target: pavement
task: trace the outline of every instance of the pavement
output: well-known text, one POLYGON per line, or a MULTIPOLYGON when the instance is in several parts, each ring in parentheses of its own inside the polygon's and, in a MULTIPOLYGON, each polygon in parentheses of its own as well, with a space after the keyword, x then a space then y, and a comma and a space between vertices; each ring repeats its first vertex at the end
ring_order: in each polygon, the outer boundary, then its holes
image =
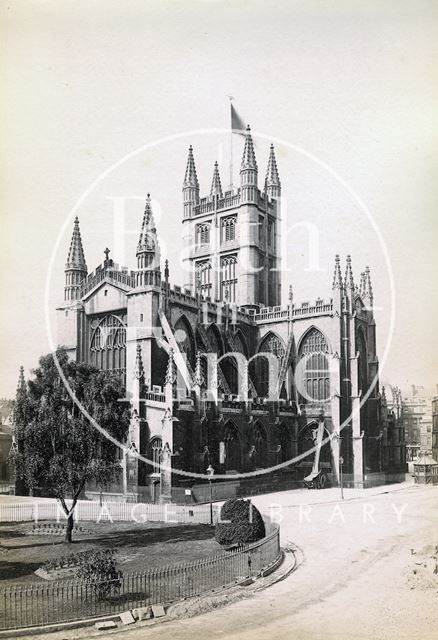
MULTIPOLYGON (((425 487, 405 483, 397 485, 362 490, 350 489, 344 491, 344 500, 340 500, 340 490, 335 488, 322 491, 297 490, 254 497, 253 501, 259 509, 281 523, 282 544, 290 549, 295 557, 296 569, 267 589, 248 591, 248 596, 194 617, 155 623, 145 626, 136 625, 116 632, 98 632, 101 638, 117 637, 126 640, 151 640, 159 636, 160 640, 218 640, 281 640, 285 639, 304 640, 412 640, 438 638, 438 487, 425 487)), ((95 637, 93 629, 75 629, 45 635, 52 640, 66 640, 95 637)))

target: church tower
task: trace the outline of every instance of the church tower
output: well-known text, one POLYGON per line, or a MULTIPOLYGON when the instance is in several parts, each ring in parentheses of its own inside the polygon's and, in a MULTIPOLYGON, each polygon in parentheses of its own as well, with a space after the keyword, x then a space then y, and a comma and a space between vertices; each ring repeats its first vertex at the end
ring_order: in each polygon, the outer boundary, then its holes
POLYGON ((218 163, 214 165, 213 177, 209 196, 199 197, 199 188, 192 148, 190 146, 183 186, 183 219, 185 287, 202 299, 222 303, 226 301, 250 308, 259 308, 263 306, 278 306, 281 302, 279 216, 281 186, 273 145, 270 149, 264 192, 258 189, 258 169, 251 129, 247 125, 240 169, 240 187, 223 192, 218 163))

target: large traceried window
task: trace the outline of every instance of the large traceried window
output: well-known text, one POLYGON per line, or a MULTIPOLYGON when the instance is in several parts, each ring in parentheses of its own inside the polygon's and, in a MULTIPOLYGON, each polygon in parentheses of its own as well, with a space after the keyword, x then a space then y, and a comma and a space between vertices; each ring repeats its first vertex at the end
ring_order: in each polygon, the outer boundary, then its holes
POLYGON ((328 356, 329 352, 327 341, 321 332, 313 327, 306 335, 300 346, 299 354, 299 358, 306 358, 302 383, 302 391, 304 391, 303 401, 311 402, 328 402, 330 399, 330 389, 329 366, 328 356))
POLYGON ((210 223, 204 223, 196 225, 196 241, 197 245, 204 245, 210 243, 210 223))
POLYGON ((123 319, 118 316, 111 314, 103 317, 91 320, 90 325, 90 364, 101 370, 110 370, 124 375, 126 371, 126 327, 123 319))
POLYGON ((236 302, 237 267, 237 257, 236 255, 221 257, 221 299, 224 300, 227 298, 229 302, 236 302))
POLYGON ((205 261, 199 262, 196 265, 196 287, 200 294, 204 298, 211 297, 212 291, 212 267, 210 259, 205 261))
POLYGON ((233 216, 222 219, 221 224, 221 238, 222 242, 230 241, 235 239, 236 235, 236 225, 237 221, 236 216, 233 216))
MULTIPOLYGON (((256 361, 251 363, 250 370, 251 375, 255 382, 260 397, 267 397, 269 393, 270 377, 270 371, 268 359, 264 357, 257 357, 256 361)), ((265 337, 260 345, 258 352, 272 354, 278 359, 278 367, 280 369, 286 350, 283 341, 275 334, 270 332, 265 337)), ((285 389, 283 384, 282 391, 285 389)))
POLYGON ((149 444, 148 451, 148 459, 153 463, 155 463, 151 467, 151 473, 159 473, 162 459, 162 439, 158 436, 152 438, 149 444))

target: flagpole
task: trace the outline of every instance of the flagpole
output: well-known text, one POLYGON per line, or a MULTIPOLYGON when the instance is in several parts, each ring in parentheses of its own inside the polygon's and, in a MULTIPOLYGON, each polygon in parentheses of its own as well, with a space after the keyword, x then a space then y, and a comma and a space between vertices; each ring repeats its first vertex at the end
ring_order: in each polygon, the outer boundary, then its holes
POLYGON ((230 190, 233 191, 233 138, 232 117, 232 104, 233 96, 228 96, 230 101, 230 190))

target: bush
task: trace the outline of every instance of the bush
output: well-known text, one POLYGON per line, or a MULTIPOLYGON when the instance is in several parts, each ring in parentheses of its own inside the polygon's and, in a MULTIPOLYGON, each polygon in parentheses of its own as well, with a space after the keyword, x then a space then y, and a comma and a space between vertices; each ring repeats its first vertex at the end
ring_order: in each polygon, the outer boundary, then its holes
POLYGON ((121 579, 123 574, 116 569, 115 551, 111 549, 95 550, 88 551, 80 555, 76 571, 76 576, 91 585, 99 600, 106 600, 111 593, 119 594, 121 586, 121 579))
POLYGON ((230 522, 220 522, 216 525, 215 534, 216 541, 220 544, 226 546, 254 542, 266 536, 264 521, 258 509, 252 504, 250 500, 236 499, 230 499, 224 503, 221 509, 221 521, 227 520, 230 522))

